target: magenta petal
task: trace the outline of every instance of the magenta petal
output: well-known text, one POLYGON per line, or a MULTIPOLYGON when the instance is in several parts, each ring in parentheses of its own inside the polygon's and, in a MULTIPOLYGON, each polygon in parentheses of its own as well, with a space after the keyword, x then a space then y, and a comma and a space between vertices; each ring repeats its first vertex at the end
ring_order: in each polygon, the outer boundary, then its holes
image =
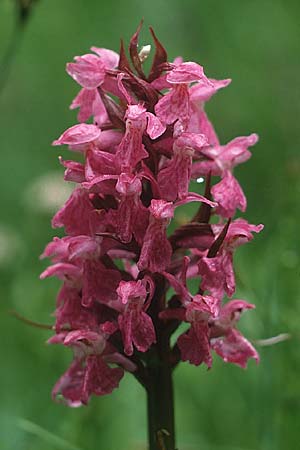
POLYGON ((147 132, 150 138, 152 139, 156 139, 164 133, 166 129, 166 127, 154 114, 150 113, 146 113, 148 121, 147 128, 147 132))
POLYGON ((192 325, 189 331, 179 337, 177 342, 181 353, 181 357, 183 361, 188 361, 192 364, 197 366, 204 362, 209 369, 212 364, 212 358, 210 352, 210 346, 208 336, 208 327, 205 322, 201 322, 196 324, 196 328, 192 325))
POLYGON ((117 232, 122 242, 126 243, 131 241, 133 235, 138 243, 142 245, 143 240, 148 224, 148 220, 149 214, 147 210, 141 203, 137 204, 135 202, 127 200, 128 201, 121 202, 118 210, 117 227, 117 232))
POLYGON ((209 258, 205 257, 201 258, 199 262, 199 274, 202 276, 201 289, 209 291, 211 295, 220 299, 223 297, 225 291, 230 298, 232 296, 235 290, 235 280, 233 268, 232 258, 232 254, 229 252, 225 252, 213 258, 209 258))
POLYGON ((221 215, 222 217, 229 218, 234 216, 237 208, 244 212, 246 210, 247 204, 246 198, 236 178, 232 175, 230 171, 226 171, 225 175, 219 183, 213 186, 211 190, 214 199, 218 202, 217 213, 221 215))
MULTIPOLYGON (((98 341, 100 336, 97 332, 84 329, 82 330, 78 330, 70 331, 66 336, 64 341, 64 345, 68 346, 72 346, 78 342, 82 341, 90 343, 94 343, 98 341)), ((105 346, 105 341, 102 337, 101 341, 104 341, 104 348, 105 346)), ((101 353, 104 349, 100 349, 102 350, 101 353)))
POLYGON ((126 114, 126 132, 119 145, 116 153, 117 159, 121 168, 124 168, 124 171, 130 171, 143 159, 149 156, 142 141, 144 131, 147 125, 146 112, 145 108, 141 105, 129 105, 126 114))
POLYGON ((52 226, 55 228, 61 227, 65 227, 66 232, 70 235, 80 235, 89 234, 90 230, 89 223, 89 215, 94 209, 89 199, 88 193, 85 190, 78 188, 72 194, 65 204, 55 215, 52 220, 52 226))
POLYGON ((156 337, 154 327, 151 318, 145 312, 137 310, 133 305, 124 314, 119 316, 118 321, 120 329, 121 330, 124 344, 124 350, 125 354, 129 355, 133 355, 133 346, 135 346, 138 350, 142 352, 146 352, 152 344, 156 341, 156 337))
POLYGON ((245 310, 250 309, 254 309, 255 305, 247 302, 243 300, 236 299, 228 302, 222 307, 220 314, 219 319, 228 323, 232 326, 239 320, 241 313, 245 310))
POLYGON ((92 180, 101 175, 107 176, 107 174, 116 174, 115 155, 104 151, 96 150, 95 148, 89 149, 86 153, 85 173, 85 177, 88 182, 92 180))
POLYGON ((82 329, 80 330, 88 329, 97 328, 97 319, 94 309, 86 308, 81 305, 81 298, 77 289, 74 288, 65 284, 64 284, 59 293, 57 301, 57 308, 55 313, 56 319, 56 333, 67 327, 71 329, 82 329))
POLYGON ((129 282, 121 281, 117 290, 118 295, 123 305, 125 305, 123 313, 118 316, 118 323, 121 331, 124 344, 124 350, 127 355, 131 355, 133 352, 133 345, 140 351, 145 352, 156 340, 155 332, 152 320, 144 311, 147 307, 145 302, 147 295, 145 280, 141 280, 129 282))
POLYGON ((207 137, 201 134, 189 133, 182 133, 174 142, 174 146, 173 150, 174 154, 173 158, 168 162, 166 166, 159 171, 158 176, 158 181, 161 194, 164 199, 170 201, 175 201, 177 198, 182 199, 188 195, 188 189, 190 181, 193 158, 194 151, 200 151, 207 143, 207 137))
POLYGON ((216 207, 217 205, 218 204, 209 200, 205 197, 199 194, 193 192, 189 192, 187 196, 183 199, 176 201, 175 205, 176 207, 179 206, 183 205, 187 203, 194 202, 202 202, 207 204, 212 207, 216 207))
POLYGON ((124 373, 123 369, 119 368, 111 368, 106 364, 101 356, 88 356, 85 367, 81 361, 75 360, 65 374, 59 379, 54 388, 52 394, 54 399, 58 399, 61 394, 69 406, 76 407, 88 403, 91 394, 100 395, 110 394, 114 389, 118 387, 120 381, 124 373))
POLYGON ((65 131, 59 138, 59 139, 54 141, 52 145, 61 145, 65 144, 70 145, 79 145, 88 143, 94 141, 100 137, 101 131, 96 125, 91 124, 87 124, 81 123, 83 124, 78 124, 73 126, 65 131))
POLYGON ((158 175, 158 179, 159 187, 162 198, 168 201, 174 201, 178 198, 184 198, 187 194, 190 180, 192 161, 192 157, 188 154, 184 154, 176 153, 173 158, 165 168, 161 169, 158 175))
POLYGON ((107 269, 100 263, 96 261, 88 260, 84 262, 83 282, 82 293, 82 304, 85 306, 91 306, 95 300, 108 305, 117 299, 117 294, 116 290, 120 281, 121 275, 117 270, 107 269))
POLYGON ((130 175, 125 173, 121 173, 119 177, 118 181, 116 185, 116 190, 121 194, 128 197, 131 196, 135 196, 139 197, 142 191, 142 186, 141 181, 139 177, 130 175))
POLYGON ((176 85, 171 89, 169 93, 165 94, 158 102, 155 107, 155 113, 163 123, 167 124, 171 124, 179 119, 183 122, 187 122, 189 118, 190 111, 190 107, 188 89, 184 83, 183 85, 176 85))
POLYGON ((208 319, 213 318, 217 316, 219 312, 219 299, 216 297, 205 295, 196 294, 198 295, 193 296, 192 301, 186 304, 186 320, 190 322, 196 327, 197 323, 207 322, 208 319))
POLYGON ((40 275, 40 279, 44 279, 48 277, 55 276, 64 281, 72 281, 76 282, 81 276, 81 269, 76 266, 72 264, 66 263, 57 263, 49 267, 40 275))
POLYGON ((94 52, 99 56, 100 56, 101 60, 104 64, 107 69, 112 69, 117 67, 119 63, 119 56, 116 52, 109 49, 94 47, 96 46, 92 46, 91 49, 94 52))
POLYGON ((184 84, 198 81, 202 80, 207 82, 210 86, 211 83, 204 74, 203 67, 196 63, 192 62, 185 62, 175 66, 171 72, 167 74, 166 80, 170 83, 178 84, 184 83, 184 84))
POLYGON ((203 148, 204 147, 208 145, 208 140, 206 135, 204 134, 194 133, 188 132, 184 132, 175 140, 174 144, 174 148, 178 151, 178 150, 187 152, 188 150, 192 150, 200 152, 203 148))
POLYGON ((231 329, 226 335, 225 337, 219 338, 212 341, 212 347, 221 358, 226 362, 230 362, 238 365, 243 368, 246 368, 247 364, 249 358, 254 358, 258 364, 259 360, 259 356, 256 350, 248 340, 240 333, 236 329, 231 329))
POLYGON ((258 135, 254 133, 248 136, 238 137, 234 139, 227 144, 222 148, 222 152, 220 154, 220 160, 222 160, 222 164, 224 168, 228 167, 229 169, 248 160, 251 156, 251 152, 247 148, 254 145, 258 142, 258 135))
POLYGON ((103 360, 108 363, 118 364, 120 366, 125 370, 129 372, 134 372, 138 369, 137 368, 136 364, 134 363, 128 358, 120 353, 117 352, 106 355, 103 355, 103 360))
POLYGON ((163 272, 168 266, 170 262, 172 253, 172 247, 166 235, 166 228, 174 213, 174 208, 172 203, 161 200, 153 199, 149 208, 151 215, 150 220, 144 239, 138 264, 139 270, 147 269, 152 272, 163 272))
MULTIPOLYGON (((231 222, 228 230, 225 239, 227 246, 233 249, 254 239, 252 233, 258 233, 263 230, 264 226, 262 224, 256 225, 250 224, 244 219, 239 218, 232 222, 231 222)), ((221 230, 217 230, 215 225, 213 227, 215 234, 218 234, 221 230)))
POLYGON ((121 281, 117 290, 119 298, 124 306, 124 312, 118 316, 118 323, 121 331, 124 344, 124 350, 127 355, 132 355, 134 345, 140 352, 146 352, 148 349, 156 340, 155 332, 151 317, 143 311, 147 308, 146 300, 147 294, 145 283, 149 285, 150 293, 150 300, 152 295, 152 288, 149 277, 142 280, 124 282, 126 281, 121 281))
POLYGON ((155 220, 154 217, 150 222, 145 235, 143 245, 141 251, 140 257, 138 262, 138 266, 139 270, 147 269, 152 272, 161 272, 165 270, 168 266, 170 262, 172 253, 172 248, 166 234, 166 225, 159 220, 155 220))
MULTIPOLYGON (((189 124, 188 131, 192 133, 199 133, 205 135, 207 139, 209 145, 214 146, 219 146, 219 141, 217 135, 214 128, 212 124, 208 118, 204 110, 200 109, 195 105, 191 102, 191 112, 189 124)), ((196 162, 195 164, 196 168, 198 164, 202 164, 196 162)), ((204 175, 201 172, 200 175, 204 175)))
POLYGON ((77 263, 79 259, 83 259, 101 255, 100 254, 100 242, 95 238, 83 235, 76 236, 67 236, 60 238, 55 237, 52 242, 49 243, 40 258, 51 257, 53 262, 71 262, 77 263))
POLYGON ((81 237, 80 235, 70 239, 69 245, 69 257, 71 260, 75 260, 78 258, 82 259, 80 260, 98 257, 100 256, 100 251, 101 249, 99 241, 97 241, 97 237, 91 237, 83 235, 81 237))
POLYGON ((152 344, 156 342, 156 338, 155 331, 152 321, 151 317, 146 313, 142 311, 139 316, 138 320, 135 324, 133 332, 133 338, 134 344, 137 349, 142 352, 146 352, 152 344))
POLYGON ((43 253, 40 257, 42 259, 48 257, 46 258, 51 258, 53 262, 61 262, 63 261, 68 262, 69 258, 69 243, 71 238, 67 236, 62 238, 54 237, 52 241, 48 243, 43 253))
POLYGON ((142 204, 140 200, 138 201, 128 198, 127 200, 121 201, 120 206, 118 210, 117 227, 118 233, 120 237, 123 242, 130 242, 133 234, 135 238, 139 245, 142 245, 147 227, 149 222, 149 213, 147 209, 142 204))
POLYGON ((111 393, 114 389, 118 387, 121 380, 124 374, 123 368, 110 368, 101 356, 91 356, 87 358, 86 369, 83 386, 83 397, 84 403, 87 403, 89 398, 92 393, 99 396, 104 395, 111 393))
POLYGON ((69 406, 74 407, 81 406, 84 402, 82 396, 84 369, 80 361, 74 360, 69 368, 59 379, 55 385, 52 392, 52 396, 54 400, 59 401, 61 395, 69 406))
POLYGON ((128 303, 130 299, 137 298, 143 298, 145 301, 146 295, 147 297, 147 292, 145 287, 141 280, 136 281, 128 281, 130 282, 121 281, 117 289, 117 293, 121 301, 124 305, 128 303))
POLYGON ((162 198, 167 201, 174 201, 178 198, 183 198, 187 195, 190 178, 191 167, 192 165, 192 159, 190 155, 175 155, 166 167, 162 168, 158 174, 158 181, 160 193, 162 198))
POLYGON ((170 263, 172 252, 172 248, 170 243, 167 238, 165 230, 150 223, 145 236, 143 245, 138 263, 139 270, 147 269, 152 272, 163 272, 167 268, 170 263))
POLYGON ((172 218, 174 214, 174 208, 172 203, 157 199, 153 199, 151 202, 150 208, 149 209, 151 213, 155 219, 162 220, 166 219, 167 220, 172 218))
POLYGON ((122 242, 126 243, 131 241, 133 234, 138 242, 142 242, 148 223, 148 218, 149 214, 147 208, 142 203, 140 197, 142 190, 142 185, 141 181, 137 176, 133 176, 123 173, 119 177, 118 181, 116 185, 116 189, 120 194, 120 201, 115 220, 116 224, 117 233, 122 241, 122 242))
POLYGON ((117 146, 119 145, 122 139, 123 135, 121 132, 113 130, 104 130, 106 131, 102 131, 100 136, 97 141, 97 147, 103 151, 108 152, 114 154, 116 151, 117 146))
POLYGON ((89 117, 93 115, 93 104, 95 100, 97 93, 96 89, 87 89, 83 88, 78 94, 73 101, 70 106, 70 109, 80 108, 79 112, 77 117, 79 122, 84 122, 89 119, 89 117))
POLYGON ((82 56, 78 56, 74 58, 76 62, 67 64, 66 69, 67 73, 79 84, 83 87, 88 89, 92 89, 96 88, 103 83, 105 76, 105 66, 101 59, 97 56, 92 54, 87 54, 82 56))
POLYGON ((64 176, 65 181, 70 181, 80 183, 84 181, 85 181, 84 165, 78 162, 73 161, 69 160, 65 160, 64 161, 62 157, 59 157, 59 160, 62 165, 66 168, 64 176))
POLYGON ((207 102, 218 90, 226 87, 231 83, 231 79, 218 80, 210 79, 209 80, 211 84, 198 83, 190 88, 190 97, 192 102, 207 102))

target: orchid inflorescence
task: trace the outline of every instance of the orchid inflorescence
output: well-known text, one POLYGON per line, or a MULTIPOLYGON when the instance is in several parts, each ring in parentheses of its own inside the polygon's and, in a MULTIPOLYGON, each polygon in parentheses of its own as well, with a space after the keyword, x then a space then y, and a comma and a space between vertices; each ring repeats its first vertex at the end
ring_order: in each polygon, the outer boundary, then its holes
POLYGON ((161 341, 168 342, 168 363, 174 368, 180 360, 197 365, 203 364, 212 367, 212 349, 225 361, 245 367, 249 358, 260 360, 255 348, 236 328, 241 312, 255 307, 244 300, 235 299, 223 304, 224 295, 231 298, 236 290, 232 256, 237 247, 250 241, 264 226, 250 224, 242 218, 233 219, 237 209, 246 211, 246 198, 233 173, 234 167, 250 158, 249 148, 257 142, 257 134, 236 138, 222 146, 204 110, 205 104, 218 90, 227 86, 231 80, 216 80, 207 78, 199 64, 177 58, 171 63, 167 61, 166 51, 150 28, 156 49, 148 76, 144 72, 143 63, 149 53, 149 45, 138 52, 139 27, 129 43, 130 63, 122 42, 120 53, 101 48, 91 47, 92 53, 76 57, 74 62, 67 64, 67 73, 82 87, 70 108, 79 108, 78 119, 79 123, 66 130, 53 145, 68 145, 69 149, 82 155, 82 162, 59 159, 65 170, 65 180, 77 184, 69 199, 52 219, 53 228, 65 227, 66 237, 55 237, 47 246, 42 256, 51 258, 53 264, 42 273, 41 278, 55 276, 64 281, 57 299, 55 334, 49 341, 71 347, 74 354, 73 362, 53 388, 53 397, 62 399, 71 406, 87 404, 91 394, 106 395, 117 387, 126 370, 132 373, 147 388, 148 367, 154 362, 153 354, 161 341), (176 208, 191 202, 199 202, 198 211, 190 221, 180 225, 171 233, 167 233, 176 208), (206 182, 204 195, 189 191, 190 181, 201 177, 206 182), (172 348, 170 338, 182 323, 187 323, 172 348), (190 291, 190 279, 198 289, 194 296, 190 291), (92 117, 94 122, 86 123, 92 117))

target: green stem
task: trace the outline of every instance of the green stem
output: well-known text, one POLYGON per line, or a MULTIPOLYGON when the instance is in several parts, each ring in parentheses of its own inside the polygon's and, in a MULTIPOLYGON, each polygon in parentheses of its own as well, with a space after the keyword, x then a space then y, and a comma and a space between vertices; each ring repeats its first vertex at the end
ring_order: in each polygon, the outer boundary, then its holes
POLYGON ((173 387, 172 370, 169 355, 170 357, 169 336, 164 339, 158 340, 155 350, 154 358, 148 368, 147 398, 148 404, 148 428, 149 450, 175 450, 175 437, 174 414, 173 387))

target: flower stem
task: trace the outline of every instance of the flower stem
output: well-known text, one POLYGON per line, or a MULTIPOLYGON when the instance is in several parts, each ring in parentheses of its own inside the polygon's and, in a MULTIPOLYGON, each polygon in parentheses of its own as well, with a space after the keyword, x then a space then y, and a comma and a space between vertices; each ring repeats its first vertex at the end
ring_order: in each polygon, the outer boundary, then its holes
POLYGON ((148 428, 149 450, 175 450, 175 437, 174 414, 173 387, 172 370, 169 355, 170 357, 169 336, 159 340, 155 349, 156 354, 152 364, 148 365, 147 401, 148 403, 148 428))

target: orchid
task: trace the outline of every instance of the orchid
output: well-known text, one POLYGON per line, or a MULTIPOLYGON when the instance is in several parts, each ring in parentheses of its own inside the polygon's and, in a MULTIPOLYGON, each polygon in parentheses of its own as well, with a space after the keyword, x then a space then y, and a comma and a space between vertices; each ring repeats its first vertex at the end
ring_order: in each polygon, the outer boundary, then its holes
POLYGON ((53 388, 53 398, 72 406, 87 405, 92 395, 108 394, 118 387, 125 371, 131 372, 147 391, 150 416, 149 435, 150 449, 175 450, 172 390, 172 371, 181 360, 212 368, 215 354, 227 361, 245 368, 249 359, 260 360, 257 351, 236 327, 241 312, 255 307, 244 300, 231 299, 235 293, 234 254, 237 247, 252 240, 253 234, 262 231, 263 225, 251 225, 243 218, 234 219, 237 209, 245 212, 247 204, 245 196, 233 173, 234 167, 250 158, 249 148, 257 142, 257 134, 236 138, 224 146, 220 144, 216 133, 205 112, 205 104, 220 88, 224 88, 232 81, 207 78, 201 65, 178 58, 168 63, 166 51, 151 28, 155 49, 153 63, 147 76, 142 65, 149 52, 149 48, 138 53, 139 26, 129 45, 130 62, 122 42, 119 54, 107 49, 92 47, 92 53, 76 57, 75 62, 67 64, 67 73, 81 86, 81 90, 71 105, 71 109, 79 107, 78 123, 66 130, 52 145, 67 145, 71 151, 79 153, 80 161, 59 159, 65 170, 65 181, 77 183, 72 195, 52 219, 53 228, 64 228, 66 237, 56 237, 47 246, 42 257, 51 258, 52 264, 42 273, 41 278, 57 276, 63 283, 58 296, 55 314, 55 335, 48 341, 72 349, 74 357, 70 367, 53 388), (198 211, 193 218, 169 232, 175 210, 193 201, 198 211), (191 191, 191 180, 203 177, 205 189, 204 195, 191 191), (172 347, 170 338, 183 322, 186 327, 172 347), (197 294, 192 294, 188 286, 191 279, 198 288, 197 294), (163 448, 161 444, 161 429, 165 431, 163 448), (169 288, 173 289, 174 295, 168 295, 169 288), (94 123, 85 123, 91 116, 94 123))

